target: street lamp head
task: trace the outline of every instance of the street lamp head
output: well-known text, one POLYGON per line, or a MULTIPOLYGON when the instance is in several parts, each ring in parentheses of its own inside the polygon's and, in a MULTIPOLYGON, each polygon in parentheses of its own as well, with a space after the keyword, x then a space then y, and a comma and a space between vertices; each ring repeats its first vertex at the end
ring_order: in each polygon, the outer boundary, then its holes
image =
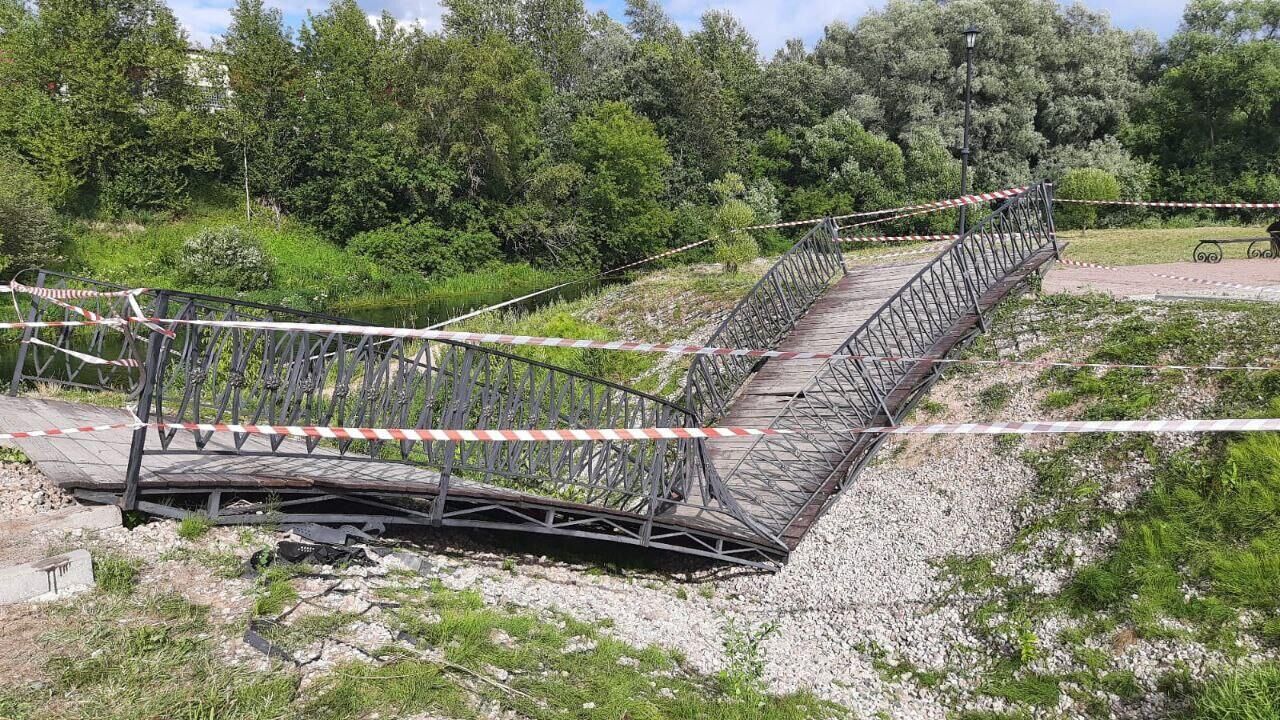
POLYGON ((980 32, 976 26, 971 25, 971 26, 962 32, 965 38, 965 44, 968 49, 972 49, 975 47, 977 38, 980 32))

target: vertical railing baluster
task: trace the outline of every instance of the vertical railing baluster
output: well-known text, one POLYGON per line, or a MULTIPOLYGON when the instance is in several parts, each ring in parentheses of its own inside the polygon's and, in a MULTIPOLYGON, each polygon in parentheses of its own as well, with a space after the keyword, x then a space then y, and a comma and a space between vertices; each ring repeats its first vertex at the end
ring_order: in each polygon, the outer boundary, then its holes
MULTIPOLYGON (((130 511, 137 509, 142 458, 145 447, 148 428, 145 424, 150 421, 152 400, 161 389, 161 364, 163 360, 163 348, 166 338, 157 326, 150 331, 148 338, 148 348, 135 415, 143 425, 134 429, 125 476, 125 489, 122 499, 122 509, 130 511)), ((166 317, 169 296, 165 291, 158 291, 154 307, 156 317, 166 317)), ((126 325, 124 332, 132 332, 126 325)))

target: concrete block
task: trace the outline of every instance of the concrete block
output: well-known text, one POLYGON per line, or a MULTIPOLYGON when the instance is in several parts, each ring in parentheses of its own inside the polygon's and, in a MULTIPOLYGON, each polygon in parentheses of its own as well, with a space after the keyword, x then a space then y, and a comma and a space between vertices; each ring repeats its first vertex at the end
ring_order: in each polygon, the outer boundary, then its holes
POLYGON ((36 531, 103 530, 122 526, 122 517, 120 509, 113 505, 86 505, 84 506, 73 506, 50 512, 0 521, 0 538, 13 535, 25 535, 36 531))
POLYGON ((34 600, 46 600, 58 598, 94 585, 91 555, 87 550, 79 549, 67 553, 25 564, 0 569, 0 604, 9 604, 34 600))

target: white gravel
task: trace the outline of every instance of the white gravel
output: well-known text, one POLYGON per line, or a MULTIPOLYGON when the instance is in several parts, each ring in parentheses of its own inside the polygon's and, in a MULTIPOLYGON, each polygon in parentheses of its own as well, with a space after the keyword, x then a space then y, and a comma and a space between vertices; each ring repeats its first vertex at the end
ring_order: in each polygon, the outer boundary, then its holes
MULTIPOLYGON (((960 708, 1000 710, 1002 703, 972 692, 981 681, 982 640, 971 631, 967 614, 981 598, 947 593, 951 585, 939 577, 939 563, 950 557, 997 553, 996 570, 1047 594, 1060 590, 1075 568, 1099 556, 1115 539, 1111 529, 1083 535, 1043 534, 1018 553, 1007 550, 1016 531, 1051 509, 1028 503, 1037 476, 1020 458, 1021 448, 1050 446, 1056 439, 1019 440, 1014 446, 990 437, 923 437, 890 443, 808 534, 782 570, 775 574, 717 569, 687 575, 654 573, 602 574, 592 566, 511 553, 510 546, 459 551, 456 535, 450 548, 422 550, 448 588, 478 590, 489 604, 558 611, 585 620, 609 620, 608 632, 635 645, 660 645, 681 651, 693 669, 710 674, 726 667, 725 627, 775 628, 764 642, 764 680, 773 691, 808 690, 853 709, 858 716, 943 720, 960 708), (920 670, 949 672, 941 687, 925 688, 908 675, 891 680, 875 665, 879 656, 892 663, 905 660, 920 670), (1064 550, 1071 562, 1051 563, 1048 554, 1064 550), (514 570, 502 561, 515 557, 514 570)), ((929 418, 940 421, 981 417, 1032 418, 1042 414, 1035 371, 1025 368, 1000 368, 951 378, 937 385, 929 397, 943 409, 929 418), (1009 404, 997 410, 983 410, 978 393, 996 382, 1016 388, 1009 404)), ((1147 696, 1135 703, 1112 698, 1113 717, 1148 717, 1164 712, 1166 701, 1155 690, 1157 680, 1180 662, 1197 675, 1225 660, 1191 641, 1132 641, 1118 644, 1096 639, 1092 642, 1110 657, 1113 669, 1132 671, 1147 696)), ((1150 485, 1151 473, 1143 458, 1133 458, 1121 468, 1085 468, 1104 482, 1103 496, 1113 508, 1126 507, 1150 485)), ((1031 667, 1044 673, 1073 670, 1070 654, 1058 636, 1072 621, 1052 616, 1034 626, 1041 657, 1031 667)), ((121 549, 154 558, 178 545, 170 522, 131 531, 113 531, 107 539, 121 549)), ((32 492, 32 479, 21 467, 0 466, 0 513, 24 511, 14 498, 32 492)), ((244 611, 244 581, 222 581, 211 600, 229 620, 244 611)), ((375 581, 362 577, 342 602, 367 610, 375 581)), ((999 346, 1003 355, 1024 352, 1040 340, 1030 329, 999 346)), ((385 640, 375 614, 355 629, 361 637, 385 640)), ((1058 710, 1063 717, 1084 717, 1066 693, 1058 710)), ((1178 406, 1201 406, 1208 397, 1191 393, 1178 396, 1178 406)), ((250 662, 254 651, 236 646, 229 655, 250 662)), ((217 541, 235 545, 230 529, 215 529, 217 541)), ((159 578, 172 570, 162 563, 150 572, 159 578)), ((1173 448, 1189 438, 1166 438, 1159 441, 1173 448)), ((1022 317, 1013 324, 1033 328, 1035 317, 1022 317)), ((318 667, 332 661, 317 647, 318 667)))

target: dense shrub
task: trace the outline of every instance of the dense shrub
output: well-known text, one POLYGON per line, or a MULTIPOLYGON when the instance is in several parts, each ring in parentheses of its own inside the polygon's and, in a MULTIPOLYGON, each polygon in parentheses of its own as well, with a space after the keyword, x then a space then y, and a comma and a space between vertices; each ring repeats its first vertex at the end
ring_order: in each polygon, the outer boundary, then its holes
POLYGON ((257 290, 270 288, 273 278, 273 264, 258 239, 238 226, 226 226, 201 231, 184 241, 182 256, 179 261, 179 269, 184 281, 196 285, 243 290, 257 290))
MULTIPOLYGON (((1093 168, 1072 169, 1065 174, 1059 183, 1055 193, 1056 197, 1060 199, 1091 200, 1119 200, 1120 190, 1119 182, 1114 175, 1104 170, 1093 168)), ((1086 230, 1097 223, 1099 205, 1064 203, 1055 208, 1057 222, 1060 228, 1086 230)))
POLYGON ((477 269, 486 263, 501 258, 499 239, 489 232, 473 232, 442 229, 428 223, 394 225, 362 233, 351 239, 350 247, 356 252, 378 260, 394 267, 418 272, 424 275, 446 277, 477 269))
POLYGON ((712 222, 712 232, 714 251, 716 260, 722 263, 725 272, 737 272, 739 266, 755 258, 759 253, 759 248, 751 234, 741 229, 753 223, 754 215, 752 209, 744 201, 731 199, 723 203, 714 214, 712 222))
POLYGON ((5 179, 0 184, 0 274, 11 273, 30 267, 44 265, 56 260, 63 234, 58 220, 43 189, 29 169, 15 160, 0 158, 0 174, 5 179))

